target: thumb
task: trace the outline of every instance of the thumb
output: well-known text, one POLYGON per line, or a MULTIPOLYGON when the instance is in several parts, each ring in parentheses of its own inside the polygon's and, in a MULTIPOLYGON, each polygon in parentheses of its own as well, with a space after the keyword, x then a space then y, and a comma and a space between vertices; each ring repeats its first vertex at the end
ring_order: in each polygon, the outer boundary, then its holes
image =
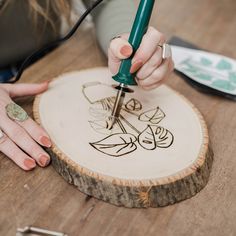
POLYGON ((48 88, 49 81, 45 81, 45 82, 38 84, 28 84, 24 83, 18 84, 7 84, 3 85, 3 88, 7 90, 9 93, 10 97, 15 97, 28 96, 36 95, 43 92, 47 90, 48 88))
POLYGON ((120 60, 128 58, 131 55, 133 51, 132 47, 125 38, 116 38, 111 41, 110 46, 108 50, 108 65, 110 70, 112 74, 116 74, 118 72, 120 64, 120 60))
POLYGON ((122 60, 120 59, 125 59, 131 56, 131 55, 133 51, 132 47, 128 42, 126 39, 122 38, 116 38, 112 40, 110 44, 110 49, 113 54, 116 58, 122 60))

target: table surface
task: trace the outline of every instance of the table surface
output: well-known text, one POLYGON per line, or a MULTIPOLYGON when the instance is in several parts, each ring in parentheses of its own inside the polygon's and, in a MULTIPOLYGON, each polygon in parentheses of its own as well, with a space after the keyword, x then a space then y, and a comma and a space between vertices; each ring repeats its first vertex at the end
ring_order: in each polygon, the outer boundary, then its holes
MULTIPOLYGON (((138 236, 147 235, 177 236, 186 235, 196 236, 207 235, 236 235, 236 173, 235 169, 236 165, 236 131, 236 103, 226 99, 200 93, 184 82, 180 77, 173 73, 167 84, 184 95, 201 111, 207 123, 212 146, 214 153, 214 161, 209 183, 200 193, 190 199, 174 205, 162 208, 140 209, 128 209, 111 205, 93 198, 89 198, 74 187, 66 183, 62 177, 57 174, 51 166, 45 169, 37 167, 34 171, 24 172, 0 153, 0 235, 15 235, 16 228, 31 225, 50 229, 65 232, 70 236, 79 235, 121 235, 125 236, 132 235, 138 236)), ((169 37, 175 35, 191 42, 202 48, 231 57, 236 59, 236 49, 235 45, 236 33, 236 0, 226 0, 216 1, 210 0, 159 0, 152 19, 152 24, 169 37)), ((94 29, 88 28, 80 32, 71 40, 29 68, 23 76, 22 82, 37 82, 50 79, 64 72, 99 66, 106 66, 107 62, 97 44, 94 29)), ((18 101, 31 115, 33 98, 25 98, 18 101)))

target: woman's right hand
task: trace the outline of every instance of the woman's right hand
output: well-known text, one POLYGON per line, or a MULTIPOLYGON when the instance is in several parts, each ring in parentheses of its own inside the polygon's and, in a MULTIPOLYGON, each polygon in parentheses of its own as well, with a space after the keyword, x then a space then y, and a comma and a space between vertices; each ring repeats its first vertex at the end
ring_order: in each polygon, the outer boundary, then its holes
POLYGON ((40 84, 0 84, 0 129, 3 133, 3 137, 0 137, 0 151, 10 158, 12 160, 20 167, 25 170, 30 170, 36 167, 36 162, 39 166, 44 167, 48 165, 50 161, 50 157, 43 149, 40 145, 46 147, 50 147, 51 143, 50 139, 48 135, 43 128, 39 126, 36 122, 29 118, 22 122, 18 121, 12 120, 7 115, 5 107, 10 103, 13 103, 12 98, 24 96, 35 95, 44 92, 48 87, 48 81, 40 84))
MULTIPOLYGON (((171 56, 165 59, 162 58, 163 46, 166 41, 164 35, 156 29, 152 27, 149 27, 141 42, 140 46, 134 55, 132 59, 132 65, 130 69, 130 73, 136 73, 136 81, 138 85, 142 88, 146 90, 151 90, 156 88, 165 82, 174 68, 174 63, 171 56)), ((120 66, 121 60, 125 59, 131 56, 133 49, 131 45, 129 44, 128 39, 129 34, 123 34, 111 40, 109 49, 108 50, 108 62, 109 68, 113 75, 117 74, 120 66)))

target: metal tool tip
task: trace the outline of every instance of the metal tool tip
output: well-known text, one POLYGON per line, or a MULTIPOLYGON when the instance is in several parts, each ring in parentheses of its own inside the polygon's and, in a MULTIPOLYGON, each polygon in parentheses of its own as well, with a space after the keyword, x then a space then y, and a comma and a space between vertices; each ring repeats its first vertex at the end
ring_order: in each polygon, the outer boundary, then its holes
POLYGON ((107 129, 110 130, 112 129, 115 123, 116 119, 116 117, 112 116, 110 116, 107 121, 107 129))

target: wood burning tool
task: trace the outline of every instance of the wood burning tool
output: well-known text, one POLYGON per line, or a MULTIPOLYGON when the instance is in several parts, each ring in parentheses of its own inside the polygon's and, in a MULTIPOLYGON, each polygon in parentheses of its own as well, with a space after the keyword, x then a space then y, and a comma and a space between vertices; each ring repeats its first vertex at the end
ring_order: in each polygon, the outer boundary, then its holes
POLYGON ((18 228, 16 234, 16 236, 20 236, 33 235, 52 236, 68 236, 68 235, 63 233, 54 231, 50 231, 46 229, 39 228, 37 227, 27 226, 23 228, 18 228))
POLYGON ((136 15, 128 41, 133 48, 133 53, 128 59, 124 59, 121 63, 118 74, 112 77, 114 80, 120 83, 116 88, 118 90, 115 102, 113 108, 112 113, 108 120, 108 129, 112 129, 113 126, 119 116, 122 107, 126 92, 132 92, 132 90, 128 88, 128 85, 137 85, 135 78, 135 73, 131 75, 130 71, 132 59, 140 45, 143 37, 147 30, 153 9, 154 4, 156 0, 141 0, 137 11, 136 15))

